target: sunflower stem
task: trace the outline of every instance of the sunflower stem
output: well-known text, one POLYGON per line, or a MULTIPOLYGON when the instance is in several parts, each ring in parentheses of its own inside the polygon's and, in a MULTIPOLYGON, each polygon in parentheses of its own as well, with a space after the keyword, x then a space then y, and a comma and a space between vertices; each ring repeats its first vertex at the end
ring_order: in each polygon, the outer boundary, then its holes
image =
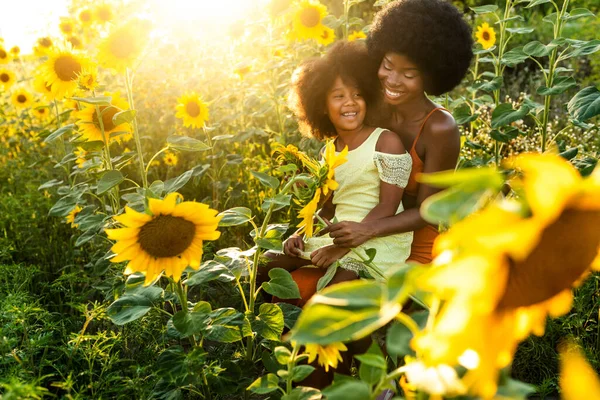
POLYGON ((166 151, 169 149, 169 146, 166 147, 160 150, 156 153, 154 154, 145 167, 145 176, 147 176, 150 166, 157 156, 166 151))
POLYGON ((296 358, 299 351, 299 344, 295 343, 292 350, 292 353, 289 359, 288 364, 288 374, 286 380, 286 389, 285 394, 290 395, 293 388, 292 387, 292 376, 293 378, 292 372, 295 366, 296 362, 296 358))
POLYGON ((215 153, 214 152, 214 144, 212 138, 210 134, 207 130, 205 126, 202 127, 210 147, 211 157, 211 168, 214 174, 211 176, 212 190, 212 206, 218 209, 218 189, 217 185, 218 179, 221 171, 217 170, 215 153))
POLYGON ((180 279, 178 282, 174 283, 174 285, 175 291, 179 299, 181 307, 183 312, 186 313, 188 312, 187 299, 187 294, 183 285, 180 279))
MULTIPOLYGON (((109 138, 105 131, 102 114, 98 105, 95 105, 96 114, 97 118, 100 128, 104 145, 104 152, 105 170, 113 170, 113 167, 110 152, 110 147, 109 138)), ((118 213, 119 205, 119 195, 118 188, 116 185, 110 192, 108 196, 111 202, 112 212, 114 214, 118 213)), ((93 98, 96 94, 92 91, 93 98)), ((105 111, 109 108, 105 108, 104 112, 105 111)))
MULTIPOLYGON (((134 116, 132 121, 133 129, 133 134, 135 141, 136 145, 136 149, 138 156, 138 161, 140 174, 142 179, 143 187, 146 188, 148 187, 148 182, 147 177, 145 172, 141 142, 137 122, 137 118, 138 117, 134 116)), ((130 109, 135 110, 134 106, 132 88, 132 78, 128 67, 126 70, 126 87, 128 100, 130 109)))

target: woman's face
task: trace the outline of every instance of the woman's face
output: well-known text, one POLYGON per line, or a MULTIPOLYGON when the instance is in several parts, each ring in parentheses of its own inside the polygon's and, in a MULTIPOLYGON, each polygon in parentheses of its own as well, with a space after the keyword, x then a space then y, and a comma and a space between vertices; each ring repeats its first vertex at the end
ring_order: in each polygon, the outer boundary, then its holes
POLYGON ((326 111, 330 120, 338 132, 341 131, 354 131, 362 128, 366 113, 366 103, 360 91, 356 86, 349 83, 345 83, 339 75, 328 92, 327 91, 326 111))
POLYGON ((385 54, 379 67, 378 76, 382 86, 385 102, 394 105, 401 105, 424 96, 424 87, 423 76, 415 64, 407 57, 401 54, 393 52, 389 52, 385 54))

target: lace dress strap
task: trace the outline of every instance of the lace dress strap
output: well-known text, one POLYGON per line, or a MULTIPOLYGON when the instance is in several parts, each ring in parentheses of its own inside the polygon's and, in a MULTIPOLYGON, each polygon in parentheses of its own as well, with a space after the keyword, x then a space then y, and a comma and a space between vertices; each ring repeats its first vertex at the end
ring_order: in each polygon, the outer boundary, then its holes
POLYGON ((412 158, 408 152, 401 154, 392 154, 375 151, 373 155, 373 159, 378 170, 379 176, 381 181, 398 186, 398 187, 405 188, 408 182, 408 181, 412 167, 412 158))

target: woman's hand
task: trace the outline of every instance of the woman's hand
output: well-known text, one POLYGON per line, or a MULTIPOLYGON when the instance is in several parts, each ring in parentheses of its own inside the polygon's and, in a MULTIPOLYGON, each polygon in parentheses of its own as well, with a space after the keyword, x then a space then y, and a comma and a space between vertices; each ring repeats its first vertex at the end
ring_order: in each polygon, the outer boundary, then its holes
POLYGON ((283 244, 283 249, 285 254, 292 257, 300 257, 304 248, 304 243, 300 235, 296 234, 292 234, 283 244))
POLYGON ((374 237, 374 235, 368 227, 363 223, 347 221, 343 221, 327 226, 322 233, 328 233, 334 240, 334 244, 340 246, 347 248, 354 248, 364 243, 368 240, 374 237))
POLYGON ((311 260, 312 264, 321 268, 325 268, 329 266, 342 257, 351 250, 348 248, 339 247, 335 245, 329 245, 316 250, 311 253, 311 260))

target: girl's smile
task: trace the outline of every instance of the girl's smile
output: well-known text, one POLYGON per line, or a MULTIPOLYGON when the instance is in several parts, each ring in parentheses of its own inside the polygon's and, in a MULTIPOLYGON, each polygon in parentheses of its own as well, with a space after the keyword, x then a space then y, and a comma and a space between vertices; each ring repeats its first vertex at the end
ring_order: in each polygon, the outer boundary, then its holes
POLYGON ((362 128, 366 113, 366 103, 358 88, 351 84, 345 83, 341 77, 337 77, 332 87, 327 93, 326 106, 326 113, 334 126, 338 132, 343 131, 357 131, 362 128))

